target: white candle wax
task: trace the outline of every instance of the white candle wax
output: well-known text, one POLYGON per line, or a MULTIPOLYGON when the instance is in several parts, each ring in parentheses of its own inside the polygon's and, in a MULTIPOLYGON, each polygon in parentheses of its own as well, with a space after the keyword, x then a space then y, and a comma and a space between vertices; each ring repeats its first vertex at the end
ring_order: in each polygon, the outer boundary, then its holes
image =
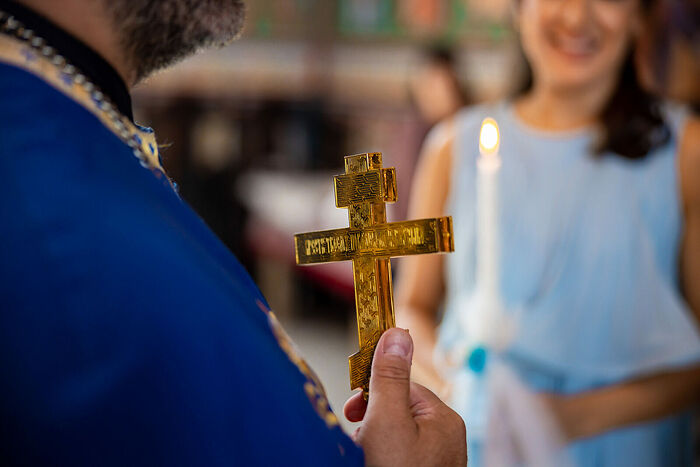
POLYGON ((490 348, 499 352, 505 350, 514 337, 517 325, 514 318, 505 314, 501 298, 500 281, 500 222, 499 187, 502 161, 498 151, 499 147, 499 136, 497 124, 493 119, 487 118, 482 124, 479 142, 480 155, 477 159, 476 200, 476 293, 468 300, 468 308, 461 316, 461 323, 467 338, 464 345, 458 349, 457 362, 466 357, 469 366, 475 373, 482 373, 485 363, 484 357, 490 348))
POLYGON ((482 299, 486 309, 481 313, 488 313, 490 308, 498 306, 500 295, 499 279, 500 275, 500 258, 499 191, 499 178, 501 167, 501 159, 498 153, 499 141, 498 127, 493 119, 486 119, 482 124, 480 139, 480 155, 477 161, 477 253, 476 261, 477 265, 477 293, 482 294, 482 299))

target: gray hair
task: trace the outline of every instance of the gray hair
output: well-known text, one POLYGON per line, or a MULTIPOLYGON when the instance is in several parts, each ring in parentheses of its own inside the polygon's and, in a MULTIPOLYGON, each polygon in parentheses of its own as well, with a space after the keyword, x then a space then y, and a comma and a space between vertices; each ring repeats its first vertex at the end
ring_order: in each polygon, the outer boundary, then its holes
POLYGON ((205 47, 226 45, 238 37, 243 27, 245 15, 245 6, 242 0, 103 0, 106 7, 119 34, 120 41, 128 63, 135 72, 137 80, 141 80, 158 70, 165 68, 205 47))

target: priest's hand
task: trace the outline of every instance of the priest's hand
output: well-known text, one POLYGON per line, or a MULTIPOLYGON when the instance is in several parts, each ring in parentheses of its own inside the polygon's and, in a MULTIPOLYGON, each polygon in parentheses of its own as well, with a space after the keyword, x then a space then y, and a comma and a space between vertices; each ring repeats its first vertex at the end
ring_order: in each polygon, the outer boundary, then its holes
POLYGON ((367 466, 467 466, 466 429, 461 417, 444 404, 437 396, 423 386, 410 382, 410 372, 413 349, 413 344, 408 332, 395 328, 385 332, 379 341, 375 352, 371 374, 369 403, 365 402, 360 391, 347 401, 344 408, 345 416, 352 422, 363 421, 362 425, 353 435, 354 440, 364 449, 367 466))

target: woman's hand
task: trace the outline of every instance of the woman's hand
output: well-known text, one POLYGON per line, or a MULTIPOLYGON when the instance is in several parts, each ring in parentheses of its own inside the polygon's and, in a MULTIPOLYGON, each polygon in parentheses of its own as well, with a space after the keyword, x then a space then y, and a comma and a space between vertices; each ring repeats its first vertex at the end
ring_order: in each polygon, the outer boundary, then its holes
POLYGON ((680 412, 700 402, 700 365, 638 378, 617 384, 573 395, 561 395, 545 394, 541 396, 554 415, 567 439, 572 440, 593 436, 615 429, 631 425, 660 419, 680 412))
POLYGON ((596 434, 591 429, 589 419, 595 416, 594 408, 586 406, 586 399, 578 396, 569 396, 550 394, 543 394, 541 397, 546 406, 550 409, 558 426, 566 440, 571 441, 596 434))

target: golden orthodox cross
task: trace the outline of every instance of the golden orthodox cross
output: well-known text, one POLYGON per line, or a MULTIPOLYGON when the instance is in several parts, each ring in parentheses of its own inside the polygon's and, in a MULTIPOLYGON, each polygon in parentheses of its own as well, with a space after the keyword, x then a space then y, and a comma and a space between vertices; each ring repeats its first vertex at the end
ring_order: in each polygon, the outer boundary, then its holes
POLYGON ((372 359, 377 342, 384 331, 395 326, 390 257, 430 253, 450 252, 454 250, 451 217, 444 217, 387 223, 385 203, 396 201, 396 181, 394 168, 381 168, 381 153, 369 153, 345 157, 345 173, 334 177, 336 207, 347 208, 349 213, 349 228, 345 228, 305 233, 295 235, 296 262, 301 265, 339 261, 352 260, 359 343, 360 351, 349 357, 350 389, 362 388, 367 398, 372 359))

